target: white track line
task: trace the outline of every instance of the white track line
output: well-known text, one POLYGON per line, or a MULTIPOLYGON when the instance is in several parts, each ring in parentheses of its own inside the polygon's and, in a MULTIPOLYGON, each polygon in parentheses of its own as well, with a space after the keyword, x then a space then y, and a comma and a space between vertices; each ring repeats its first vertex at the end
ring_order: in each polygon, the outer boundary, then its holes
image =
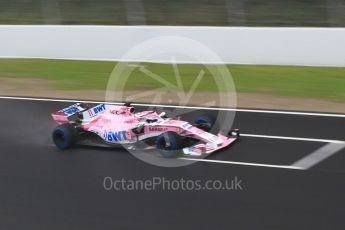
POLYGON ((292 166, 304 168, 302 169, 308 169, 333 155, 338 152, 344 148, 345 148, 345 143, 339 144, 341 143, 328 143, 310 154, 295 162, 292 166))
POLYGON ((241 136, 247 137, 264 138, 275 139, 290 140, 299 141, 322 142, 329 144, 321 148, 309 155, 303 158, 292 165, 282 165, 264 164, 243 162, 227 161, 219 160, 203 159, 183 158, 185 157, 178 158, 184 160, 204 162, 228 164, 250 166, 264 167, 277 168, 288 169, 305 170, 309 168, 327 158, 340 150, 345 147, 345 141, 325 139, 305 138, 279 136, 259 135, 253 134, 241 134, 241 136), (331 147, 331 151, 329 151, 331 147))
POLYGON ((275 168, 290 169, 303 170, 303 168, 296 166, 277 165, 267 164, 250 163, 244 162, 226 161, 219 160, 203 159, 184 158, 183 157, 181 158, 177 158, 179 159, 192 161, 205 162, 215 163, 228 164, 238 165, 251 166, 266 167, 275 168))
POLYGON ((270 139, 274 139, 291 140, 302 141, 319 142, 330 143, 341 144, 345 144, 345 141, 339 140, 324 139, 306 138, 295 137, 277 136, 264 135, 248 134, 241 134, 241 136, 246 137, 266 138, 270 139))
MULTIPOLYGON (((192 109, 209 110, 209 109, 221 111, 233 111, 242 112, 263 113, 280 114, 293 115, 316 116, 332 117, 345 118, 345 114, 334 114, 324 113, 302 112, 289 111, 263 110, 249 109, 227 108, 204 107, 192 106, 181 106, 154 104, 137 103, 133 103, 132 105, 139 106, 151 106, 158 107, 175 108, 192 109)), ((0 99, 23 100, 36 101, 40 101, 63 102, 68 102, 73 103, 77 102, 92 103, 104 103, 104 101, 96 101, 69 99, 63 99, 41 98, 21 97, 1 96, 0 95, 0 99)), ((106 102, 109 104, 124 104, 121 102, 106 102)))

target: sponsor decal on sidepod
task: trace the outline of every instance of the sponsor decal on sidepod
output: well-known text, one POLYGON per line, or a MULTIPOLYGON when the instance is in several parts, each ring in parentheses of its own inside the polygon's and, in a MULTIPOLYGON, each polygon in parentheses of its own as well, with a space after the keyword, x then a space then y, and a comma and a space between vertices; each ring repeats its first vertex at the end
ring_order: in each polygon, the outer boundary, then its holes
POLYGON ((104 134, 104 139, 110 142, 117 142, 125 140, 127 140, 126 131, 105 131, 104 134))
POLYGON ((95 116, 99 113, 105 111, 105 104, 100 104, 102 105, 97 106, 94 108, 90 110, 89 109, 89 113, 90 117, 94 117, 95 116))

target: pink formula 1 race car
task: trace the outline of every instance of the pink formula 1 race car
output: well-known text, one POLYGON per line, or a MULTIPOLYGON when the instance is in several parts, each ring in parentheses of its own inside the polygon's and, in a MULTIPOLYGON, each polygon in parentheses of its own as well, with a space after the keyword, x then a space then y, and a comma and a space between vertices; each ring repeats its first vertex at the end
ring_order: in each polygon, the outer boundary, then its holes
POLYGON ((228 146, 239 138, 239 129, 231 130, 227 136, 221 133, 215 134, 209 132, 214 124, 212 118, 207 116, 201 116, 196 118, 192 124, 186 121, 166 117, 164 112, 159 114, 155 111, 149 111, 135 112, 134 107, 127 103, 123 105, 115 105, 101 104, 91 108, 87 105, 82 103, 77 103, 52 114, 53 118, 58 125, 52 132, 52 137, 53 141, 58 148, 62 150, 70 148, 76 144, 98 143, 103 146, 140 146, 139 143, 145 143, 148 148, 157 149, 160 154, 166 158, 176 157, 182 154, 192 156, 203 156, 224 148, 228 146))

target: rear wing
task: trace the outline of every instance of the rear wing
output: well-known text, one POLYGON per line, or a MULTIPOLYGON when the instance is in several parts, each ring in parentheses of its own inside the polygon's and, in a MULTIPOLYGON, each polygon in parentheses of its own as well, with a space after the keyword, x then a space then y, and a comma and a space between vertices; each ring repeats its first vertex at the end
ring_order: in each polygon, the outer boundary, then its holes
POLYGON ((52 116, 55 122, 59 124, 69 123, 71 117, 76 114, 83 111, 88 110, 88 106, 86 104, 82 103, 77 103, 65 108, 60 110, 52 114, 52 116))

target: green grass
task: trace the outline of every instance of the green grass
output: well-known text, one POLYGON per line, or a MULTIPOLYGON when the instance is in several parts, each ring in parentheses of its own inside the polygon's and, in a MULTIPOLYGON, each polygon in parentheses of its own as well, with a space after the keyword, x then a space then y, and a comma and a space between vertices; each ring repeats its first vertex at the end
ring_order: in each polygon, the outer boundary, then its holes
MULTIPOLYGON (((271 95, 301 97, 331 100, 345 102, 345 68, 327 67, 307 67, 285 66, 253 65, 226 65, 232 75, 237 92, 258 93, 271 95)), ((73 90, 105 90, 110 75, 117 63, 116 62, 96 61, 77 61, 55 60, 27 59, 0 59, 0 77, 33 78, 39 78, 53 80, 55 81, 49 85, 52 89, 73 90)), ((195 64, 179 64, 178 68, 182 77, 183 86, 187 89, 191 87, 196 77, 201 69, 206 70, 205 75, 196 90, 201 92, 217 90, 216 83, 208 70, 204 66, 195 64)), ((128 68, 133 71, 127 81, 125 89, 130 90, 154 89, 161 86, 160 83, 154 80, 143 73, 136 67, 130 65, 128 68)), ((164 77, 164 79, 176 85, 176 82, 172 66, 167 64, 140 63, 150 71, 164 77)), ((216 67, 215 65, 209 65, 210 69, 216 67)))

